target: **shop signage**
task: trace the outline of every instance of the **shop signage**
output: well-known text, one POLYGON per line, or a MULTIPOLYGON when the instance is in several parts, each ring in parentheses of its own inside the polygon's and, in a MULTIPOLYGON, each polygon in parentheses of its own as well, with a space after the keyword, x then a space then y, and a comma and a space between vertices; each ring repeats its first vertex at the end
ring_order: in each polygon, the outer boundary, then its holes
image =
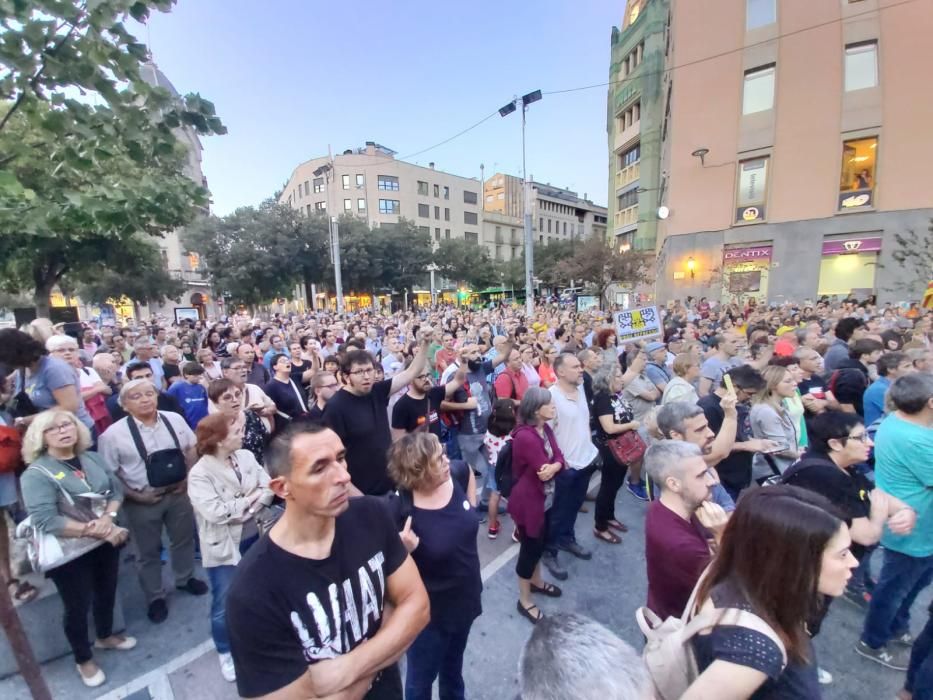
POLYGON ((822 247, 822 255, 832 255, 877 252, 881 250, 882 241, 882 237, 871 237, 867 238, 841 239, 824 241, 822 247))
POLYGON ((754 223, 764 221, 766 216, 765 204, 755 205, 756 206, 740 207, 736 208, 736 223, 754 223))
POLYGON ((847 191, 840 193, 838 204, 840 210, 844 211, 861 209, 862 208, 869 208, 873 206, 873 189, 862 189, 864 190, 847 191))
POLYGON ((724 249, 723 259, 726 264, 735 264, 758 260, 770 260, 772 250, 772 246, 760 246, 756 247, 732 249, 724 249))

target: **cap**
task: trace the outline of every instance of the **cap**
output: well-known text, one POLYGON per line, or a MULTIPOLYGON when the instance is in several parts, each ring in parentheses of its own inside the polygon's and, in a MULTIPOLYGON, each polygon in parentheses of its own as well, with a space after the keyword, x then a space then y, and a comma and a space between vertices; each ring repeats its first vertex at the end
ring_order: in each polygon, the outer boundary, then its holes
POLYGON ((644 351, 649 354, 654 352, 658 350, 666 348, 666 345, 662 342, 656 341, 652 341, 645 346, 644 351))

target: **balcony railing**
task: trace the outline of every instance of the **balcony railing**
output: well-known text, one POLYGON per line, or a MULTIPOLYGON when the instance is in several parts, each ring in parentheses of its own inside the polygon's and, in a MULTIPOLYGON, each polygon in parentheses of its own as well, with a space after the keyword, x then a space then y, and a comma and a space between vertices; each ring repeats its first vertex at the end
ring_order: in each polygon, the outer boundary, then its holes
POLYGON ((640 173, 640 163, 637 162, 616 172, 615 177, 615 184, 617 190, 639 179, 640 173))
POLYGON ((619 211, 614 213, 614 228, 617 229, 636 224, 638 220, 638 204, 619 211))

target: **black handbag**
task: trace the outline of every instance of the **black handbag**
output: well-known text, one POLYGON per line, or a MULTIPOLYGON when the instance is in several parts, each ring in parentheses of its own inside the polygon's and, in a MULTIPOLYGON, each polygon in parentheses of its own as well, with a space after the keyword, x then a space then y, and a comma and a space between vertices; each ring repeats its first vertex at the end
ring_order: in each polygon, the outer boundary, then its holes
POLYGON ((35 406, 25 389, 26 384, 25 371, 21 369, 19 373, 21 390, 16 393, 12 398, 11 403, 11 413, 16 418, 22 418, 38 414, 40 409, 35 406))
POLYGON ((175 448, 157 450, 149 454, 146 450, 134 418, 130 416, 127 417, 128 426, 135 445, 146 467, 147 479, 151 487, 160 488, 173 486, 185 480, 187 476, 187 466, 185 456, 176 434, 169 421, 159 411, 158 415, 170 434, 175 444, 175 448))

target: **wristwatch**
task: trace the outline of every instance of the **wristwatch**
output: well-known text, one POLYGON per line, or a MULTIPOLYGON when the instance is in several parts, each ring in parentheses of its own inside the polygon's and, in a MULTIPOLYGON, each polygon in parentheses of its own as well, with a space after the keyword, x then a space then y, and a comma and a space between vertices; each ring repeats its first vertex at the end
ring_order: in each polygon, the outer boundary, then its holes
POLYGON ((111 517, 111 519, 116 519, 118 515, 118 511, 111 511, 106 513, 107 516, 111 517))

